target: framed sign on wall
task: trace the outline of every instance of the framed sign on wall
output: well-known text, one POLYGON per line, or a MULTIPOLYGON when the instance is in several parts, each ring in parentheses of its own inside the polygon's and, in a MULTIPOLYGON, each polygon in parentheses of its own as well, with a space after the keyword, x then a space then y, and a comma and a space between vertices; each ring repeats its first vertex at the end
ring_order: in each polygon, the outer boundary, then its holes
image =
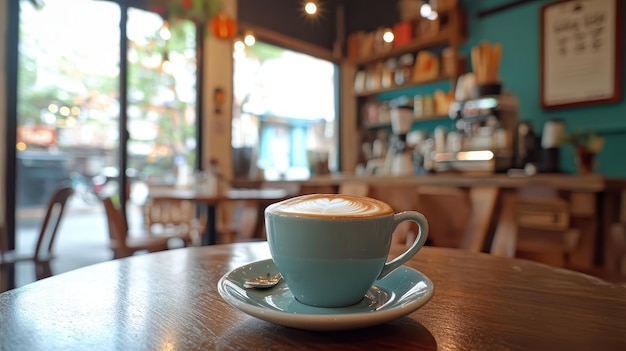
POLYGON ((620 101, 622 92, 623 46, 623 0, 565 0, 545 5, 541 10, 541 46, 540 50, 541 74, 541 101, 543 109, 553 109, 620 101))

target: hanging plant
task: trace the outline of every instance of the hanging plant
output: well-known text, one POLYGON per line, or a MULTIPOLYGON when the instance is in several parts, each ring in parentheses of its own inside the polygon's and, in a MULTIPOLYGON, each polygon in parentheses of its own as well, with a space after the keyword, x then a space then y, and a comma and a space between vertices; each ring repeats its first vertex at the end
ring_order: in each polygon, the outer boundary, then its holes
POLYGON ((211 31, 217 38, 226 39, 234 36, 235 29, 235 20, 222 11, 222 0, 149 0, 151 10, 161 14, 167 21, 174 21, 178 19, 186 19, 191 20, 206 28, 208 33, 209 26, 211 27, 211 31))
POLYGON ((229 39, 235 36, 236 32, 236 23, 234 19, 224 12, 220 12, 212 18, 209 23, 212 34, 216 37, 220 39, 229 39))

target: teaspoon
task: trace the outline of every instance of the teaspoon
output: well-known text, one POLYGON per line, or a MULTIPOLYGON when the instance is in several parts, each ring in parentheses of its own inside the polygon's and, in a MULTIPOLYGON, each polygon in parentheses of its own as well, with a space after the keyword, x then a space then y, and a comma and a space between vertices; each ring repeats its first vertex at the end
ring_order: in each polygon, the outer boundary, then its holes
POLYGON ((261 276, 250 279, 244 282, 243 287, 246 288, 269 288, 275 286, 282 279, 282 275, 279 273, 271 277, 269 272, 266 276, 261 276))

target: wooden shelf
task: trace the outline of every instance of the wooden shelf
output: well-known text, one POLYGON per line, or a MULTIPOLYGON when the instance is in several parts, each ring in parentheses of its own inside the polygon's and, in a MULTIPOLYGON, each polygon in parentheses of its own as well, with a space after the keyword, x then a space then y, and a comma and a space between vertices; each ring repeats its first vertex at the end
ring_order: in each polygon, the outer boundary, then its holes
POLYGON ((433 83, 445 81, 448 81, 452 78, 448 76, 440 76, 433 79, 416 82, 412 82, 387 88, 381 88, 377 89, 369 90, 362 92, 355 93, 355 97, 367 97, 382 93, 389 92, 398 91, 433 83))
POLYGON ((387 59, 393 57, 401 56, 402 54, 413 53, 420 50, 425 49, 449 45, 451 41, 451 34, 450 30, 443 30, 432 36, 421 38, 417 38, 410 43, 402 46, 392 48, 389 50, 382 52, 375 53, 367 57, 351 58, 347 58, 346 62, 356 65, 364 65, 387 59))
MULTIPOLYGON (((466 32, 467 22, 465 11, 459 7, 455 7, 440 15, 441 20, 440 25, 436 34, 425 35, 429 33, 427 26, 419 26, 423 35, 415 37, 408 43, 384 51, 356 57, 345 57, 340 64, 345 68, 344 81, 353 84, 345 84, 342 93, 342 97, 349 101, 342 112, 350 123, 354 122, 355 131, 342 134, 351 143, 357 144, 368 140, 379 130, 391 130, 391 123, 368 123, 366 104, 377 103, 371 100, 389 100, 395 96, 380 96, 380 94, 393 92, 399 96, 404 95, 410 91, 412 96, 419 93, 429 94, 438 89, 454 91, 457 78, 466 69, 461 66, 463 61, 459 53, 459 47, 467 36, 466 32), (383 76, 388 79, 390 67, 380 67, 381 64, 386 65, 388 59, 397 59, 403 55, 410 54, 417 56, 427 50, 440 57, 439 75, 433 79, 399 85, 393 85, 387 88, 365 89, 358 92, 354 89, 357 82, 365 87, 368 79, 380 79, 381 84, 383 76), (446 64, 454 63, 456 66, 444 68, 443 56, 446 49, 451 53, 451 57, 446 56, 446 64), (444 75, 440 72, 449 73, 444 75)), ((432 125, 445 124, 451 120, 448 115, 435 115, 412 120, 412 130, 430 127, 429 120, 432 125)), ((346 169, 352 169, 356 166, 357 158, 349 152, 343 151, 346 169)), ((349 52, 366 51, 364 47, 355 47, 349 52)), ((410 78, 415 70, 416 61, 412 63, 410 78)), ((358 36, 354 40, 359 41, 358 36)))
MULTIPOLYGON (((413 124, 429 121, 450 119, 448 115, 436 115, 432 116, 428 116, 413 120, 413 124)), ((391 128, 391 123, 389 122, 387 123, 386 123, 364 124, 363 127, 370 130, 386 128, 391 128)))

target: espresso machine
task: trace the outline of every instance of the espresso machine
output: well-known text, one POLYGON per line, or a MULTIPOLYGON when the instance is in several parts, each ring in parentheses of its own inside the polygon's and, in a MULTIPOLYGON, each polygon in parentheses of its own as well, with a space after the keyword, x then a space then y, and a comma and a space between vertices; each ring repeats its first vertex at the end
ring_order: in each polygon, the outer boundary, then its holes
POLYGON ((455 130, 448 133, 445 147, 436 149, 433 155, 434 167, 437 172, 453 171, 462 172, 482 172, 487 173, 504 172, 514 166, 515 150, 515 141, 517 133, 519 104, 516 97, 508 94, 486 96, 468 100, 451 102, 448 116, 455 121, 455 130))

